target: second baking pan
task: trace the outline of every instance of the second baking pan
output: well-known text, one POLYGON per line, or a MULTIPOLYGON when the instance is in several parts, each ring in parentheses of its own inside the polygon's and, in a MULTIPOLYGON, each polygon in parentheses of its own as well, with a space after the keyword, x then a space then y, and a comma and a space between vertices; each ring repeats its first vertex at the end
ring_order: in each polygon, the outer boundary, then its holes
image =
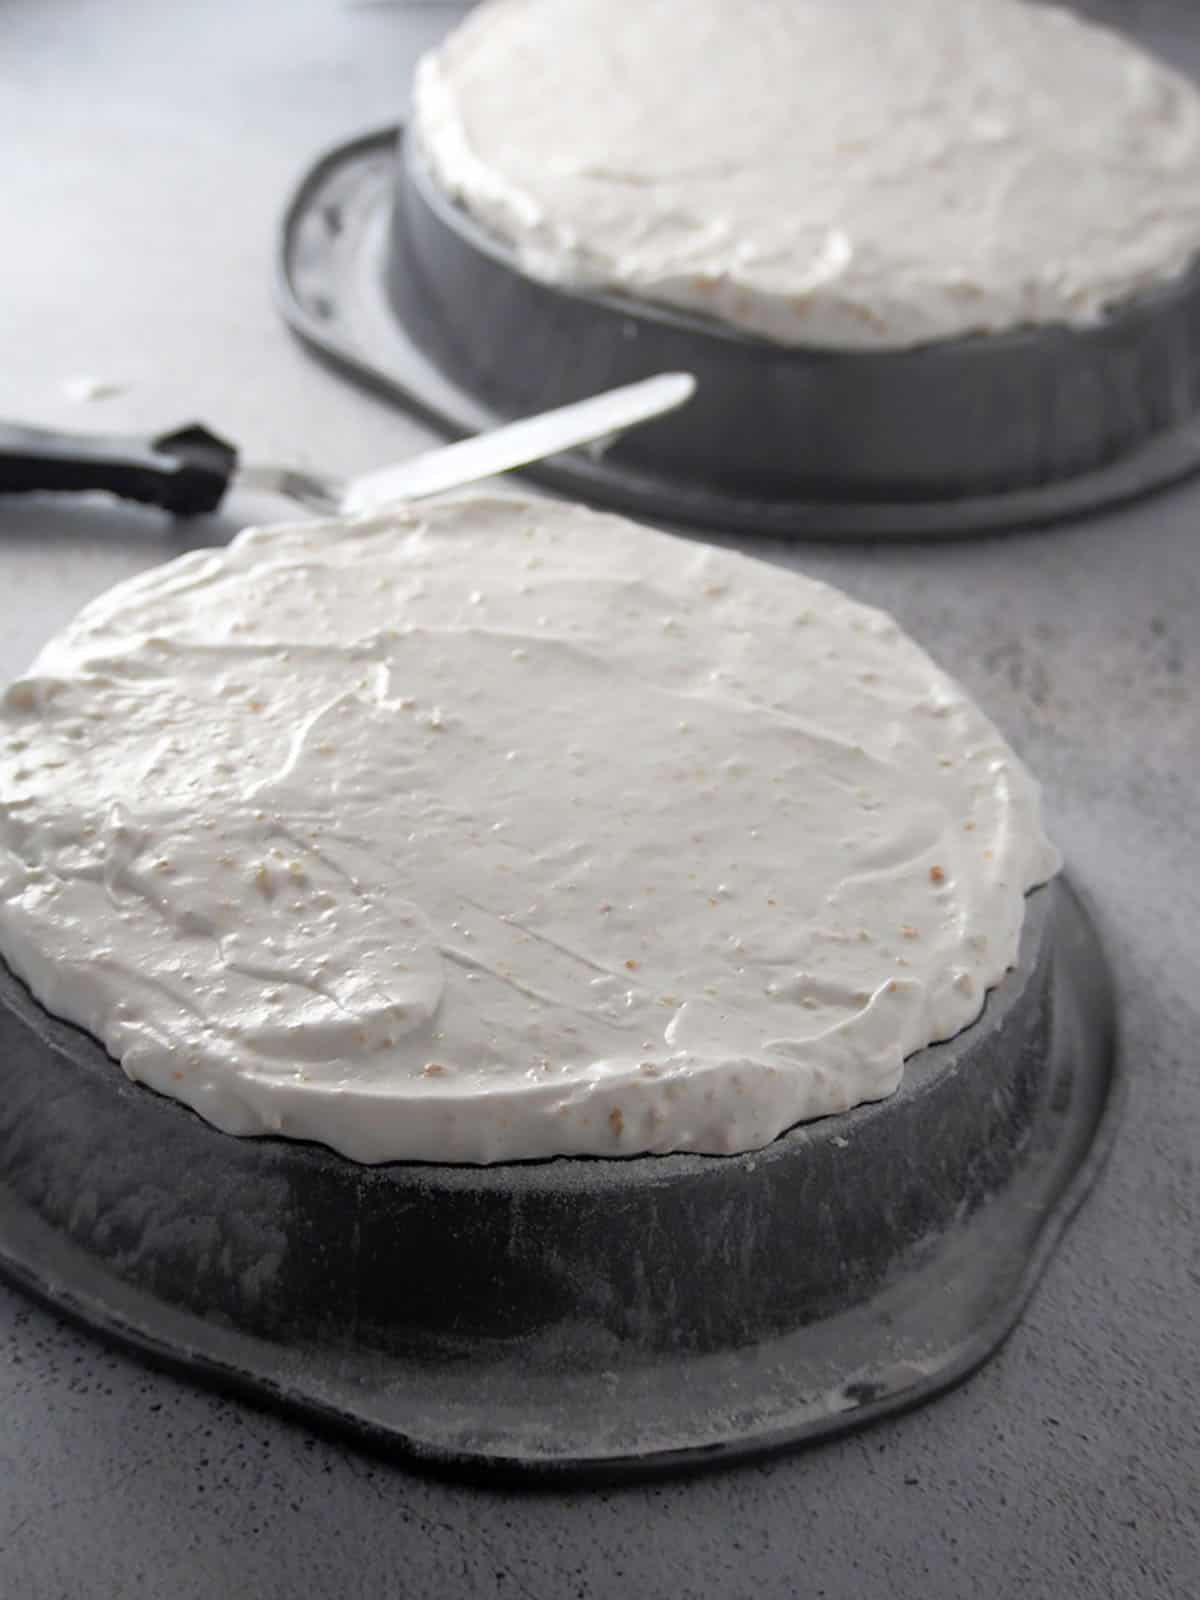
POLYGON ((511 254, 439 191, 404 131, 388 130, 331 151, 306 175, 288 207, 280 243, 278 282, 283 314, 317 351, 456 434, 659 370, 682 367, 697 374, 700 392, 686 411, 598 454, 568 456, 537 469, 538 479, 565 493, 661 520, 765 534, 816 537, 944 536, 1053 522, 1133 499, 1200 467, 1200 269, 1119 309, 1093 329, 1046 328, 947 342, 909 351, 843 352, 777 346, 669 309, 549 286, 525 275, 511 254))

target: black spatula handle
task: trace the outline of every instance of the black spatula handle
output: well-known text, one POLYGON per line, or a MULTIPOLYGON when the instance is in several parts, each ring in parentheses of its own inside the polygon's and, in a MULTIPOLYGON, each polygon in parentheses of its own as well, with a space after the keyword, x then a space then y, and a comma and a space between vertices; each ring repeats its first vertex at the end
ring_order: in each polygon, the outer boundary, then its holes
POLYGON ((197 423, 153 438, 118 435, 79 434, 0 422, 0 494, 105 490, 121 498, 158 506, 180 517, 212 512, 221 500, 237 465, 237 449, 197 423))

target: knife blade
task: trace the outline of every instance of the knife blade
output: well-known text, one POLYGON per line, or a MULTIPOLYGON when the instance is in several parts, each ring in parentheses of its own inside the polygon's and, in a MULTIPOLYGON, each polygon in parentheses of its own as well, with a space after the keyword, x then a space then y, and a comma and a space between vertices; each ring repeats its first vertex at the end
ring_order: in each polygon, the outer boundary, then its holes
POLYGON ((393 502, 418 500, 464 486, 597 441, 677 408, 694 394, 695 380, 690 373, 665 373, 430 451, 400 464, 363 474, 348 485, 342 499, 342 509, 350 514, 374 510, 393 502))

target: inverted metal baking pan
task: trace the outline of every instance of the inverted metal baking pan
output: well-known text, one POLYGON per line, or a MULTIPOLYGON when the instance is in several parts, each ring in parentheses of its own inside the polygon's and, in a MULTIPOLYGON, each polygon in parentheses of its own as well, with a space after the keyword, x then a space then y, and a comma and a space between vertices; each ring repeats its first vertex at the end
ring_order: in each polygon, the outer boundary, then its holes
POLYGON ((1087 913, 1061 880, 1031 895, 1018 964, 969 1030, 913 1057, 891 1099, 796 1128, 753 1154, 552 1160, 482 1168, 411 1164, 363 1167, 314 1144, 223 1136, 182 1105, 128 1081, 93 1039, 47 1014, 0 965, 0 1265, 8 1276, 81 1320, 150 1356, 437 1467, 475 1473, 606 1477, 701 1465, 829 1435, 926 1398, 966 1375, 1003 1341, 1109 1145, 1118 1097, 1115 1025, 1109 973, 1087 913))
POLYGON ((615 443, 606 453, 563 457, 530 473, 553 489, 659 520, 769 535, 824 537, 946 536, 1054 522, 1125 502, 1180 479, 1200 467, 1200 265, 1177 281, 1127 304, 1095 328, 1056 327, 949 341, 909 351, 845 352, 777 346, 703 319, 612 295, 574 292, 537 282, 522 271, 511 254, 441 193, 401 130, 389 129, 332 150, 305 175, 288 208, 280 236, 277 279, 281 309, 292 328, 317 351, 451 433, 464 433, 660 370, 690 369, 700 384, 687 410, 615 443))

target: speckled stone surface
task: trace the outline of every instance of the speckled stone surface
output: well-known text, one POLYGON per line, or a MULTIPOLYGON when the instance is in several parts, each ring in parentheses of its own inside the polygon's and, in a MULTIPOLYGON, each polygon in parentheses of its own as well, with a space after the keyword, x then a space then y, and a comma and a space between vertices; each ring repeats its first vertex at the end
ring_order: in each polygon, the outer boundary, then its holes
MULTIPOLYGON (((1200 484, 1124 514, 1066 530, 946 546, 758 547, 766 558, 801 566, 893 611, 982 701, 1044 779, 1050 823, 1106 928, 1123 999, 1133 1086, 1114 1158, 1005 1351, 970 1383, 920 1412, 805 1454, 695 1480, 601 1493, 501 1493, 424 1480, 115 1356, 7 1290, 0 1290, 0 1589, 5 1600, 502 1595, 542 1600, 627 1595, 909 1600, 1107 1597, 1184 1600, 1200 1592, 1200 1183, 1200 484)), ((92 428, 161 427, 197 416, 232 433, 250 454, 355 471, 417 447, 421 431, 310 363, 277 325, 270 302, 271 228, 291 177, 323 145, 395 116, 414 54, 444 28, 455 8, 310 0, 158 4, 151 0, 8 0, 0 26, 0 184, 7 222, 0 268, 0 415, 92 428), (125 393, 87 406, 69 402, 62 385, 81 374, 124 381, 125 393)), ((0 677, 12 676, 83 600, 124 575, 281 508, 239 501, 224 522, 178 533, 147 513, 0 503, 0 677)), ((1102 9, 1200 61, 1200 21, 1187 0, 1111 3, 1102 9)))

